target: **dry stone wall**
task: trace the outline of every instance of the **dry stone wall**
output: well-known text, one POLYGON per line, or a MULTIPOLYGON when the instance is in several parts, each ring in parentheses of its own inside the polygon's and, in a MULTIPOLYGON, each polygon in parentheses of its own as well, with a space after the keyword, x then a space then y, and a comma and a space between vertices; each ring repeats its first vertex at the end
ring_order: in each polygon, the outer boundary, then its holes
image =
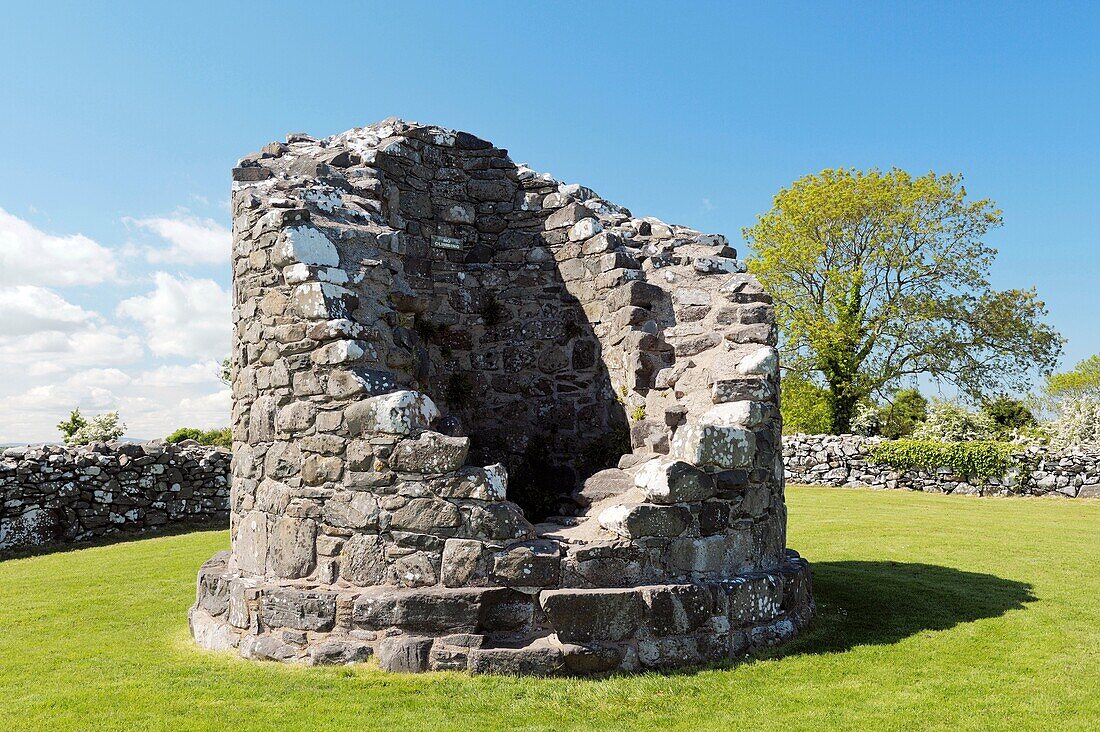
POLYGON ((784 461, 788 480, 795 483, 823 485, 918 490, 930 492, 990 496, 1025 495, 1079 498, 1100 498, 1100 453, 1081 450, 1057 451, 1034 447, 1023 449, 1013 457, 1019 467, 1000 477, 972 477, 953 475, 949 470, 920 470, 900 471, 869 461, 870 448, 884 438, 849 435, 816 435, 796 434, 783 437, 784 461))
POLYGON ((49 445, 7 448, 0 456, 0 552, 58 543, 80 542, 114 534, 139 531, 181 522, 222 521, 228 520, 230 451, 209 447, 186 447, 156 442, 152 443, 108 443, 76 448, 49 445))
POLYGON ((588 673, 701 663, 788 638, 807 622, 813 610, 808 564, 787 548, 772 304, 724 238, 634 215, 582 186, 565 184, 511 160, 506 151, 467 133, 392 119, 320 140, 296 133, 243 159, 233 172, 234 278, 232 549, 203 566, 190 625, 198 643, 257 659, 346 664, 375 656, 389 670, 465 669, 477 672, 588 673))

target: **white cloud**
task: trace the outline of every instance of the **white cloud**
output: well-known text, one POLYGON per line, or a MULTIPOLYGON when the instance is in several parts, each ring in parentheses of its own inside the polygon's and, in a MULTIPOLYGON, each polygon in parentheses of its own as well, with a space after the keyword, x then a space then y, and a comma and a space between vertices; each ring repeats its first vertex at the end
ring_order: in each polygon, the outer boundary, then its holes
POLYGON ((105 388, 127 386, 134 380, 129 375, 117 368, 92 368, 72 374, 66 379, 65 384, 73 387, 84 388, 101 387, 105 388))
MULTIPOLYGON (((160 438, 180 426, 207 428, 227 426, 230 416, 230 392, 218 379, 219 362, 229 351, 231 326, 230 293, 215 281, 159 272, 141 281, 121 280, 119 270, 128 255, 154 261, 208 264, 228 261, 231 234, 212 219, 194 218, 184 211, 167 217, 126 220, 132 226, 150 234, 146 241, 109 249, 82 235, 53 236, 0 209, 0 375, 0 443, 27 441, 58 441, 56 426, 75 406, 90 415, 118 409, 130 437, 160 438), (90 297, 71 302, 67 287, 91 285, 90 297), (112 312, 100 313, 86 303, 122 300, 112 312), (154 235, 164 240, 159 250, 146 247, 154 235)), ((139 262, 127 262, 127 266, 144 266, 139 262)))
POLYGON ((0 312, 6 314, 0 337, 6 337, 31 334, 43 331, 60 331, 69 332, 86 325, 97 318, 96 314, 69 302, 51 290, 33 285, 20 285, 16 286, 0 286, 0 312))
POLYGON ((135 379, 135 383, 142 386, 168 386, 180 384, 219 384, 220 363, 213 360, 184 365, 164 365, 152 370, 143 372, 135 379))
POLYGON ((208 264, 228 262, 231 249, 231 232, 212 219, 194 217, 182 211, 167 217, 125 218, 124 222, 153 233, 171 244, 168 248, 146 248, 145 253, 146 259, 152 263, 208 264))
POLYGON ((54 286, 88 285, 118 280, 117 261, 112 251, 81 234, 58 236, 43 232, 32 225, 0 208, 0 284, 54 286))
POLYGON ((221 360, 230 349, 231 313, 229 293, 212 280, 178 277, 165 272, 157 272, 154 276, 154 290, 145 295, 128 298, 118 305, 117 314, 140 322, 146 331, 149 348, 158 356, 178 356, 221 360))

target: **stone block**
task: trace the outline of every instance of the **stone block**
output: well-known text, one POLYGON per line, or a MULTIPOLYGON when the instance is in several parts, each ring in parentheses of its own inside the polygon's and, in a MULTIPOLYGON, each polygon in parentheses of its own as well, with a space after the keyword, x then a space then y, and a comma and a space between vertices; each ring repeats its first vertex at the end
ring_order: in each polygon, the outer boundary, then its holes
POLYGON ((345 410, 345 416, 349 429, 353 436, 375 432, 402 435, 413 435, 428 428, 432 422, 440 416, 439 410, 429 397, 418 392, 410 391, 399 391, 388 394, 368 398, 354 403, 345 410))
POLYGON ((378 502, 375 496, 368 493, 357 491, 343 491, 332 494, 324 503, 324 521, 334 527, 350 529, 361 529, 376 528, 378 524, 379 512, 378 502))
POLYGON ((469 657, 469 667, 472 672, 485 674, 550 676, 560 672, 564 664, 563 651, 545 642, 518 647, 484 647, 471 650, 469 657))
POLYGON ((340 554, 340 577, 356 586, 364 587, 378 584, 383 580, 387 566, 385 556, 385 543, 378 535, 355 534, 345 543, 340 554))
POLYGON ((453 437, 430 431, 423 431, 417 438, 403 440, 397 444, 390 458, 390 467, 396 471, 429 474, 448 473, 456 470, 464 464, 469 448, 469 437, 453 437))
POLYGON ((720 605, 724 604, 731 626, 736 627, 743 627, 771 622, 782 613, 783 582, 780 577, 770 574, 763 574, 755 576, 741 577, 715 583, 715 590, 720 605))
POLYGON ((372 647, 365 642, 351 639, 328 639, 310 647, 308 651, 310 665, 346 665, 364 662, 369 659, 372 654, 372 647))
POLYGON ((377 656, 381 670, 400 673, 419 673, 428 670, 429 656, 433 641, 432 638, 410 636, 399 636, 383 639, 378 647, 377 656))
POLYGON ((673 456, 692 464, 704 468, 729 469, 751 467, 755 451, 755 436, 752 432, 742 428, 731 426, 690 423, 680 427, 673 436, 670 451, 673 456))
POLYGON ((623 652, 619 647, 611 645, 589 644, 566 643, 561 645, 565 669, 569 672, 582 675, 608 673, 617 669, 623 658, 623 652))
POLYGON ((644 504, 617 504, 602 510, 598 516, 598 523, 607 530, 626 538, 655 537, 677 537, 690 525, 691 515, 687 508, 677 505, 644 504))
POLYGON ((290 516, 284 516, 275 520, 272 526, 268 548, 268 568, 276 577, 291 579, 307 577, 315 567, 315 544, 317 531, 315 522, 310 519, 301 519, 290 516))
POLYGON ((700 501, 712 497, 715 493, 714 483, 710 476, 695 466, 680 460, 658 457, 644 464, 634 476, 634 485, 641 489, 647 502, 659 504, 671 504, 700 501))
POLYGON ((474 539, 451 538, 446 540, 442 556, 441 577, 443 584, 449 587, 478 586, 486 583, 490 571, 491 553, 484 542, 474 539))
POLYGON ((336 594, 328 592, 306 591, 291 589, 271 589, 264 592, 261 598, 261 617, 264 624, 269 627, 313 631, 326 631, 331 630, 335 621, 336 607, 336 594))
POLYGON ((455 498, 488 501, 502 501, 506 498, 507 474, 504 466, 498 463, 483 468, 472 466, 461 467, 451 475, 447 475, 430 481, 430 489, 437 495, 444 498, 455 498))
POLYGON ((657 636, 680 635, 693 632, 704 625, 714 613, 714 600, 709 590, 704 586, 691 584, 649 586, 638 588, 647 607, 647 625, 657 636))
POLYGON ((560 574, 561 548, 556 541, 542 539, 511 544, 493 555, 490 579, 495 583, 508 587, 550 587, 558 584, 560 574))
POLYGON ((510 591, 502 588, 453 588, 439 587, 409 588, 375 587, 364 592, 354 601, 352 617, 357 626, 370 630, 380 630, 392 627, 414 633, 475 633, 483 626, 485 616, 489 614, 495 605, 511 597, 510 591))
POLYGON ((646 607, 638 589, 568 589, 543 591, 540 595, 540 602, 550 624, 560 641, 564 643, 586 643, 594 641, 620 642, 633 634, 641 623, 645 615, 646 607))
POLYGON ((413 498, 393 513, 390 522, 390 528, 422 533, 435 533, 441 530, 452 530, 462 525, 463 520, 460 511, 453 503, 434 497, 413 498))

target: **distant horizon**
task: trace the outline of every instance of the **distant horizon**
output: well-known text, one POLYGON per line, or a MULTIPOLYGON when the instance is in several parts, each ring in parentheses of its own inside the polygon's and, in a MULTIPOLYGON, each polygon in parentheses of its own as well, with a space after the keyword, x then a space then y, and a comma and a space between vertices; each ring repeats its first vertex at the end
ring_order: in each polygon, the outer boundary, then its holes
POLYGON ((581 183, 635 213, 726 235, 743 256, 749 254, 739 234, 792 181, 831 166, 963 173, 969 196, 996 200, 1006 222, 986 240, 1001 251, 991 273, 997 289, 1037 287, 1053 325, 1068 338, 1062 369, 1100 351, 1100 318, 1095 318, 1094 273, 1100 271, 1100 186, 1091 172, 1100 166, 1100 95, 1088 91, 1100 76, 1100 52, 1092 37, 1100 22, 1100 5, 1081 3, 1037 8, 986 3, 924 7, 692 4, 671 11, 657 3, 454 6, 410 1, 399 6, 320 5, 307 14, 285 2, 101 7, 45 1, 6 9, 7 42, 0 47, 8 112, 1 118, 0 177, 0 370, 0 442, 22 444, 57 440, 56 423, 77 406, 88 415, 117 409, 130 430, 166 435, 182 425, 211 429, 229 424, 231 396, 216 371, 230 344, 230 170, 237 159, 294 130, 322 137, 393 116, 465 130, 510 149, 513 158, 568 183, 581 183), (341 26, 393 29, 363 43, 325 44, 323 58, 305 44, 283 48, 247 44, 289 32, 303 39, 330 37, 335 16, 341 26), (570 31, 561 25, 570 14, 579 21, 570 31), (400 30, 416 27, 416 45, 400 30))

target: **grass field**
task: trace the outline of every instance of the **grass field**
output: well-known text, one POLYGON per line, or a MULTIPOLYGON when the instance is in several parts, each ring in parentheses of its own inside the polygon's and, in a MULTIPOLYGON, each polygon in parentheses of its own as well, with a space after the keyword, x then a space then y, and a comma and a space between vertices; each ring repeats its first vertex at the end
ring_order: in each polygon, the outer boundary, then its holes
POLYGON ((197 650, 190 645, 185 618, 198 565, 227 543, 226 531, 198 532, 0 562, 0 729, 18 732, 35 729, 217 730, 276 729, 585 729, 799 730, 804 729, 1099 729, 1100 716, 1100 502, 953 497, 896 492, 796 487, 789 489, 790 543, 813 562, 819 617, 805 636, 770 657, 689 673, 653 674, 597 680, 472 677, 458 674, 390 675, 368 668, 302 668, 250 662, 197 650))

